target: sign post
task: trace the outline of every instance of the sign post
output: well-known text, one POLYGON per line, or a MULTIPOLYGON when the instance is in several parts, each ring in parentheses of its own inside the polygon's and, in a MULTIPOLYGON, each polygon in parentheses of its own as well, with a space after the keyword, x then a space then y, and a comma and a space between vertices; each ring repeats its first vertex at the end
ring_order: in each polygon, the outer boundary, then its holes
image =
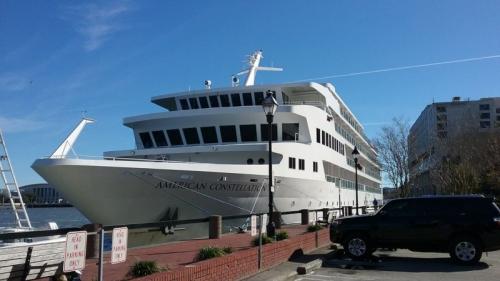
POLYGON ((114 228, 112 232, 112 244, 111 263, 114 264, 121 263, 126 261, 127 253, 128 228, 126 227, 121 227, 119 228, 114 228))
POLYGON ((251 217, 251 235, 252 237, 256 235, 257 235, 257 222, 256 217, 257 216, 253 215, 251 217))
POLYGON ((82 270, 85 268, 87 233, 86 231, 77 231, 75 232, 68 232, 66 236, 65 252, 64 256, 63 271, 66 272, 72 272, 78 270, 82 270))
POLYGON ((262 221, 260 225, 261 231, 262 233, 266 233, 267 229, 266 228, 268 216, 267 214, 263 214, 262 217, 262 221))

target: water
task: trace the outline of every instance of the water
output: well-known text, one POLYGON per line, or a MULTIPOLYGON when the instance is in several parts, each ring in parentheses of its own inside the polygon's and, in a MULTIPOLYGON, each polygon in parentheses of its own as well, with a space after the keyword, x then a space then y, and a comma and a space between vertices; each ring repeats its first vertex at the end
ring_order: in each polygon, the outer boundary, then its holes
MULTIPOLYGON (((48 222, 56 222, 59 228, 75 227, 79 227, 85 224, 89 224, 89 220, 74 207, 64 207, 60 208, 29 208, 27 209, 29 217, 33 227, 38 228, 48 228, 48 222)), ((10 208, 0 207, 0 227, 5 226, 15 226, 15 221, 14 216, 10 208)))

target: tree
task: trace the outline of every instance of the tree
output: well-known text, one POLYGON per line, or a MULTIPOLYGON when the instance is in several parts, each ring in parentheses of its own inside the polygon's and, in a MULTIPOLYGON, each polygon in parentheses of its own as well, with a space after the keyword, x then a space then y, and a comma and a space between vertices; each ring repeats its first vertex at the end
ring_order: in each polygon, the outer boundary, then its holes
POLYGON ((401 118, 393 118, 392 123, 389 125, 383 127, 378 137, 374 140, 374 144, 378 152, 379 160, 384 171, 394 187, 398 188, 401 197, 406 197, 409 192, 409 178, 408 157, 409 153, 408 146, 408 139, 410 127, 408 120, 401 118))

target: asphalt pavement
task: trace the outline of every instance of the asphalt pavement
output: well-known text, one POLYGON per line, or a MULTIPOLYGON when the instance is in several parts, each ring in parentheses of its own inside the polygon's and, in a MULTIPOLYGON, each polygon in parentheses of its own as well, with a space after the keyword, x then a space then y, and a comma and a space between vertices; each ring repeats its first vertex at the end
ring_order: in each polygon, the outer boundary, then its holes
POLYGON ((378 257, 369 262, 351 262, 340 259, 324 259, 322 267, 314 270, 304 275, 297 275, 287 279, 297 281, 325 281, 329 280, 342 281, 350 281, 355 280, 359 281, 398 280, 404 281, 411 280, 446 281, 446 280, 461 281, 459 280, 487 281, 500 280, 500 251, 492 252, 488 254, 484 253, 480 263, 473 266, 462 266, 452 263, 448 254, 440 253, 423 253, 413 252, 406 250, 398 250, 396 251, 377 251, 374 256, 378 257))

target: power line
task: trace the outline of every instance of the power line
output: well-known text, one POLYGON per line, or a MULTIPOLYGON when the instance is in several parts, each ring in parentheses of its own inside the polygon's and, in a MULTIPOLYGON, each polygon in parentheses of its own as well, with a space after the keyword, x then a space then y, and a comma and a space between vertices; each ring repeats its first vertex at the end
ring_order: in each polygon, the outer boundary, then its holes
POLYGON ((346 73, 344 74, 337 74, 319 77, 304 79, 294 81, 290 83, 301 82, 314 81, 328 79, 333 78, 348 77, 362 75, 372 74, 386 72, 413 69, 441 65, 451 64, 468 62, 484 60, 500 58, 500 54, 496 54, 498 55, 493 55, 480 57, 468 58, 437 62, 424 64, 413 65, 394 67, 367 71, 346 73))

